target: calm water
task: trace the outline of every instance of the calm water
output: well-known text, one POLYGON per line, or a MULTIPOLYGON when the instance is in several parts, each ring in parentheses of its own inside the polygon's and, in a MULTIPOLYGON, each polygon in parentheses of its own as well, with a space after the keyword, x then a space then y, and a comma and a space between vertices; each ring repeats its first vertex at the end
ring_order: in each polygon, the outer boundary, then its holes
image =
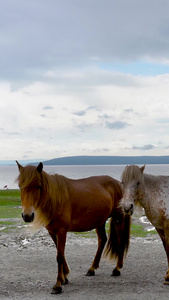
MULTIPOLYGON (((125 167, 124 165, 102 165, 100 166, 44 166, 44 170, 49 173, 52 174, 56 173, 70 178, 77 179, 91 176, 96 175, 109 175, 119 180, 122 172, 125 167)), ((14 189, 18 188, 17 184, 15 181, 18 175, 18 170, 17 166, 0 166, 0 189, 3 189, 4 186, 7 185, 9 189, 14 189)), ((146 167, 145 172, 150 174, 159 175, 165 175, 169 176, 169 165, 146 165, 146 167)))

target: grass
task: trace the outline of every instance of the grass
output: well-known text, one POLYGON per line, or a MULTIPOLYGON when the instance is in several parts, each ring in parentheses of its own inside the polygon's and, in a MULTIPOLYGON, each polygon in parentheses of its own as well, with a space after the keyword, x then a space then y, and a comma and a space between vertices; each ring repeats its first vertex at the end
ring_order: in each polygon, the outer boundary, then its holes
MULTIPOLYGON (((131 224, 131 237, 147 237, 151 235, 157 234, 156 230, 153 230, 149 231, 145 230, 144 226, 137 224, 131 224)), ((96 232, 97 231, 93 230, 91 231, 79 233, 77 231, 75 234, 82 237, 88 238, 92 238, 97 237, 96 232)), ((106 225, 106 231, 108 234, 109 226, 109 222, 107 222, 106 225)))
MULTIPOLYGON (((15 189, 13 190, 0 190, 0 228, 4 227, 15 228, 18 223, 18 217, 20 220, 20 224, 24 224, 21 218, 21 205, 20 194, 20 190, 15 189), (7 220, 6 219, 9 219, 9 221, 7 220), (5 220, 3 221, 4 218, 5 220)), ((150 231, 146 231, 142 225, 138 224, 132 224, 131 227, 131 237, 145 237, 158 233, 154 230, 150 231)), ((75 233, 79 236, 88 238, 95 237, 97 236, 95 230, 93 230, 89 232, 75 233)), ((106 222, 106 230, 108 233, 109 223, 109 222, 106 222)))
POLYGON ((0 221, 0 225, 13 225, 14 222, 12 221, 0 221))
POLYGON ((90 231, 84 232, 74 232, 74 234, 80 237, 89 238, 93 238, 97 237, 96 231, 94 230, 90 231))
POLYGON ((20 191, 16 189, 12 189, 14 190, 0 190, 0 206, 17 206, 21 205, 20 195, 20 191))
POLYGON ((15 190, 0 190, 0 216, 1 220, 3 218, 7 219, 8 218, 20 218, 21 216, 21 203, 20 196, 20 192, 21 191, 13 189, 15 190))
POLYGON ((9 218, 20 218, 21 216, 21 208, 15 208, 17 207, 10 205, 12 206, 1 206, 0 209, 0 216, 1 220, 3 218, 7 219, 7 218, 11 219, 9 218))
POLYGON ((136 224, 131 224, 131 236, 136 237, 146 237, 151 235, 152 234, 157 234, 156 230, 146 231, 144 228, 144 226, 136 224))

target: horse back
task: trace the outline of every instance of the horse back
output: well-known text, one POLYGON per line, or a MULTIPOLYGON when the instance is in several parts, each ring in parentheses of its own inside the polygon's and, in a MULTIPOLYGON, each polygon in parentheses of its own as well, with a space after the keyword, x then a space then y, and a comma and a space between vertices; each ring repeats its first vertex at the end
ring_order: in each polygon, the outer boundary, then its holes
POLYGON ((89 195, 91 193, 95 197, 96 194, 100 194, 100 196, 103 195, 103 197, 108 197, 121 199, 122 195, 122 191, 121 186, 119 181, 109 176, 104 175, 100 176, 94 176, 77 180, 75 180, 69 179, 68 183, 68 187, 70 196, 72 192, 76 194, 77 196, 81 195, 82 192, 89 195))
POLYGON ((109 176, 104 175, 102 176, 93 176, 91 177, 78 180, 70 180, 68 186, 70 202, 71 200, 72 204, 75 200, 75 204, 79 206, 80 205, 86 205, 84 204, 91 206, 93 202, 94 207, 96 205, 101 207, 106 205, 112 208, 117 205, 119 206, 120 199, 122 198, 122 191, 120 183, 115 179, 109 176))

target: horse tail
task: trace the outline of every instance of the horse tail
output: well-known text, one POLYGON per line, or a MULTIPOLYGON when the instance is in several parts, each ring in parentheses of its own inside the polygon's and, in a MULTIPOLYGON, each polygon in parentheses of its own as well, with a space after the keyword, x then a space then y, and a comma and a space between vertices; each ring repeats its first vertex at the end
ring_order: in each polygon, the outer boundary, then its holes
POLYGON ((131 222, 131 217, 129 215, 125 215, 124 218, 124 251, 125 257, 127 253, 129 248, 130 242, 130 238, 131 222))
POLYGON ((129 247, 130 239, 130 231, 131 221, 131 217, 127 215, 124 215, 123 217, 123 221, 122 223, 115 219, 115 221, 112 216, 110 220, 109 231, 109 235, 108 239, 104 253, 105 256, 109 256, 110 259, 115 259, 126 256, 129 247))

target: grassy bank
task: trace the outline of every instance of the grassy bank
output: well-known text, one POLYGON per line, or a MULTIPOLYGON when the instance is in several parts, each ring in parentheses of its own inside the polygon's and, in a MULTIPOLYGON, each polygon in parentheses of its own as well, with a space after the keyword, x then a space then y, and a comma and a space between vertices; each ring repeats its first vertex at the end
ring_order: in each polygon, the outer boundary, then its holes
MULTIPOLYGON (((15 229, 19 225, 23 226, 24 224, 21 217, 21 213, 22 209, 21 208, 20 191, 19 189, 15 189, 13 190, 0 190, 0 230, 10 231, 10 229, 15 229)), ((131 225, 131 236, 136 237, 144 237, 148 236, 152 234, 156 234, 156 231, 154 230, 147 232, 142 224, 138 224, 136 223, 131 225)), ((81 233, 75 233, 77 234, 84 237, 96 237, 95 229, 94 231, 81 233)), ((107 221, 106 225, 106 229, 108 233, 108 231, 109 224, 107 221)))
POLYGON ((12 232, 10 231, 15 230, 19 227, 24 225, 24 222, 22 221, 21 214, 21 208, 20 191, 16 189, 10 190, 0 190, 0 232, 12 232))
MULTIPOLYGON (((148 237, 148 236, 157 234, 156 230, 147 231, 145 228, 145 226, 138 224, 131 224, 131 237, 148 237)), ((74 233, 76 234, 87 238, 88 237, 96 237, 96 233, 95 230, 90 231, 92 232, 74 233)), ((107 222, 106 225, 106 230, 108 234, 109 228, 109 222, 107 222)))
POLYGON ((20 196, 20 192, 21 191, 13 189, 15 190, 0 190, 0 219, 3 218, 19 218, 21 215, 21 203, 20 196))

